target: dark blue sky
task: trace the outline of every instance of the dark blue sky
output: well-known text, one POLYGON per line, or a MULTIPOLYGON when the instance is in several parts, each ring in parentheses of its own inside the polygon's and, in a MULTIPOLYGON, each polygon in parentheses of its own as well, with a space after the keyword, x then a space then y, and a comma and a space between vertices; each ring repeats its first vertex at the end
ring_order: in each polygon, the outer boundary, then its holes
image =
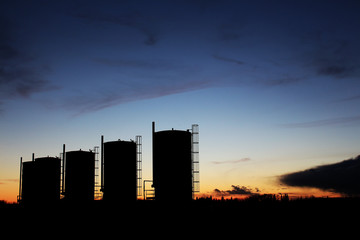
POLYGON ((262 178, 301 168, 342 160, 359 154, 360 94, 360 1, 354 1, 190 1, 21 1, 11 0, 0 3, 0 112, 2 153, 6 162, 16 170, 10 163, 17 161, 19 155, 37 151, 45 155, 56 155, 61 144, 71 141, 74 148, 97 145, 99 134, 108 134, 110 139, 129 138, 137 134, 144 135, 150 155, 151 143, 148 137, 151 121, 155 120, 165 128, 189 128, 192 123, 199 123, 202 134, 203 183, 217 189, 233 185, 262 185, 262 178), (259 170, 258 165, 267 166, 268 172, 259 170), (226 179, 218 186, 214 179, 226 179), (48 141, 50 131, 56 140, 48 141), (214 173, 216 166, 225 168, 214 173), (32 137, 36 137, 38 142, 33 144, 32 137), (224 160, 222 165, 212 164, 224 160), (219 139, 222 144, 214 144, 219 139), (251 159, 245 162, 236 160, 251 159))

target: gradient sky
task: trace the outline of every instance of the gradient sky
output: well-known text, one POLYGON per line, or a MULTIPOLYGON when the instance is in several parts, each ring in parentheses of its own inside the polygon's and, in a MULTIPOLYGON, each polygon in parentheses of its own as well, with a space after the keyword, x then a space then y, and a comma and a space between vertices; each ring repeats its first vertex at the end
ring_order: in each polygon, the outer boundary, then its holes
POLYGON ((245 192, 302 194, 300 195, 335 195, 329 192, 320 192, 315 189, 290 187, 280 183, 278 177, 284 174, 355 157, 360 154, 360 2, 356 0, 320 1, 239 1, 218 0, 166 1, 39 1, 2 0, 0 6, 0 198, 14 202, 18 191, 19 159, 30 160, 33 151, 37 157, 59 156, 64 142, 68 150, 89 149, 100 145, 100 136, 104 134, 105 140, 134 139, 136 135, 143 135, 143 179, 152 179, 151 138, 151 122, 156 120, 157 130, 191 128, 192 123, 200 124, 200 177, 202 194, 230 193, 241 188, 245 192))

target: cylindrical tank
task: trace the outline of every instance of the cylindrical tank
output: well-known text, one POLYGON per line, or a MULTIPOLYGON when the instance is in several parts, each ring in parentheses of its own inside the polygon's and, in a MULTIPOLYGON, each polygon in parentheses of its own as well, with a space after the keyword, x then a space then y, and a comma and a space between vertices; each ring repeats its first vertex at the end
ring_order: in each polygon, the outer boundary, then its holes
POLYGON ((60 199, 60 168, 61 163, 59 158, 49 157, 45 157, 41 158, 36 158, 35 163, 37 171, 37 192, 38 198, 42 201, 52 202, 56 201, 60 199))
POLYGON ((22 171, 22 192, 21 194, 23 202, 42 203, 48 202, 52 202, 56 201, 60 199, 60 159, 52 157, 44 157, 42 158, 36 158, 35 161, 23 162, 22 171))
POLYGON ((103 171, 104 177, 103 199, 107 201, 130 202, 136 201, 137 197, 137 183, 136 156, 136 143, 132 141, 112 141, 104 143, 104 167, 103 171))
POLYGON ((65 199, 73 201, 87 201, 94 200, 94 190, 95 158, 95 154, 92 152, 83 151, 74 151, 66 152, 65 171, 65 199))
POLYGON ((21 198, 22 202, 26 203, 31 202, 35 202, 36 200, 36 193, 35 188, 37 184, 36 174, 35 163, 34 161, 30 161, 26 162, 22 162, 22 175, 21 198))
POLYGON ((153 185, 155 189, 155 199, 163 201, 190 201, 192 198, 192 170, 191 147, 191 132, 187 131, 171 130, 165 131, 153 132, 153 185))

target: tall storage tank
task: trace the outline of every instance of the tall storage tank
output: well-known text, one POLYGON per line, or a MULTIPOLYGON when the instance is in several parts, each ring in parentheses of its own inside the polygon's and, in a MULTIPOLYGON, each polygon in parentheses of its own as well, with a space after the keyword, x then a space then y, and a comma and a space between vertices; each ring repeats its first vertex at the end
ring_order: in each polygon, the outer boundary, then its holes
POLYGON ((187 131, 171 130, 155 132, 155 127, 153 122, 153 185, 155 189, 155 200, 168 201, 184 202, 192 200, 192 156, 191 147, 192 143, 191 138, 191 132, 187 131))
POLYGON ((60 171, 61 165, 60 158, 48 157, 44 157, 42 158, 36 158, 35 161, 37 176, 37 194, 40 201, 53 202, 60 200, 60 171))
POLYGON ((121 141, 117 141, 105 142, 103 147, 104 155, 104 167, 103 172, 104 176, 104 180, 103 193, 104 191, 103 199, 107 201, 130 202, 136 201, 137 197, 137 152, 136 143, 132 141, 121 141))
POLYGON ((36 192, 35 188, 37 184, 36 174, 35 163, 34 161, 29 161, 27 162, 23 162, 22 165, 22 172, 21 179, 22 177, 21 195, 21 199, 23 203, 35 202, 36 200, 36 192))
POLYGON ((94 192, 95 162, 95 152, 79 151, 74 151, 66 152, 65 160, 65 199, 73 201, 87 201, 94 200, 94 192))
POLYGON ((37 158, 33 161, 25 162, 22 163, 22 176, 21 197, 23 202, 32 203, 39 203, 54 202, 60 199, 60 159, 52 157, 45 157, 41 158, 37 158))

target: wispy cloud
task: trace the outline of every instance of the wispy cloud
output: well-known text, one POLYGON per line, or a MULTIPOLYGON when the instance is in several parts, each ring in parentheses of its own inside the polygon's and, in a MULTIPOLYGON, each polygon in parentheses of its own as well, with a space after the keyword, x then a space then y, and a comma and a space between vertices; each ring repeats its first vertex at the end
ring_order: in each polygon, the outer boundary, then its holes
POLYGON ((238 64, 239 65, 243 65, 244 63, 245 62, 236 59, 222 56, 215 54, 211 55, 214 56, 212 57, 218 60, 227 62, 232 63, 238 64))
POLYGON ((18 182, 20 180, 18 179, 0 179, 0 184, 5 184, 10 182, 10 183, 14 182, 18 182))
POLYGON ((75 96, 70 98, 64 103, 60 107, 67 109, 76 113, 73 115, 78 115, 86 113, 93 112, 113 106, 125 103, 147 99, 151 99, 169 95, 192 91, 193 91, 210 87, 212 83, 207 81, 199 81, 197 82, 192 82, 178 83, 174 85, 158 84, 155 86, 147 86, 139 87, 135 92, 134 90, 128 91, 124 91, 104 90, 96 96, 92 95, 93 96, 84 95, 86 96, 75 96))
POLYGON ((53 90, 58 88, 50 83, 45 77, 46 73, 49 72, 49 66, 36 64, 36 59, 18 48, 13 42, 13 32, 12 25, 4 19, 0 18, 0 25, 2 29, 2 36, 0 40, 0 105, 11 99, 22 98, 27 98, 35 93, 53 90))
POLYGON ((77 115, 101 110, 113 106, 130 102, 161 97, 180 93, 198 90, 208 88, 214 86, 214 81, 210 79, 201 77, 194 79, 194 75, 199 74, 199 70, 190 65, 163 59, 143 60, 145 59, 112 59, 98 58, 92 60, 96 63, 118 69, 129 77, 113 81, 111 88, 103 87, 94 94, 86 94, 74 96, 67 99, 54 107, 61 107, 73 112, 77 115))
POLYGON ((189 65, 178 63, 180 62, 175 62, 165 59, 153 59, 149 60, 137 59, 117 59, 101 58, 100 58, 93 59, 94 62, 111 67, 124 68, 138 68, 140 69, 149 71, 150 70, 162 70, 181 71, 183 70, 192 71, 191 67, 189 65))
POLYGON ((279 126, 286 128, 309 128, 326 126, 335 125, 347 124, 354 123, 360 124, 360 115, 357 116, 343 117, 326 119, 313 121, 305 122, 292 123, 282 124, 279 126))
POLYGON ((144 16, 138 13, 134 13, 114 15, 104 14, 99 12, 97 13, 88 13, 82 12, 84 13, 79 13, 74 15, 75 17, 89 21, 94 22, 101 22, 105 23, 114 24, 121 26, 129 27, 137 30, 146 36, 146 38, 143 43, 150 46, 156 44, 158 40, 158 36, 152 28, 148 26, 148 19, 145 19, 144 16))
POLYGON ((353 101, 360 100, 360 95, 356 95, 354 96, 349 97, 345 98, 343 98, 336 101, 338 102, 344 102, 353 101))
POLYGON ((235 160, 219 161, 213 161, 210 163, 217 164, 234 164, 250 161, 251 159, 249 158, 243 158, 235 160))

